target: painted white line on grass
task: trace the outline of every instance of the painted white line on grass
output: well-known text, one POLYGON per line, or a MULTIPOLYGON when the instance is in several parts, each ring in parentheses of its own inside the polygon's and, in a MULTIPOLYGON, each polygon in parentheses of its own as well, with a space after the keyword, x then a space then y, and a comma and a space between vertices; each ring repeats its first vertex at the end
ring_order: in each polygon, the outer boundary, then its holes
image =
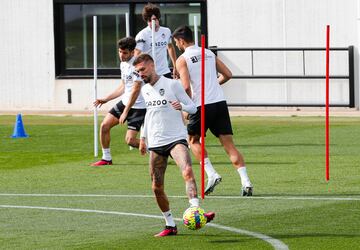
MULTIPOLYGON (((254 196, 250 197, 234 196, 207 196, 206 199, 257 199, 280 200, 314 200, 337 201, 360 201, 360 196, 350 197, 323 196, 254 196)), ((34 197, 103 197, 126 198, 154 198, 154 195, 117 195, 95 194, 27 194, 5 193, 0 193, 0 196, 25 196, 34 197)), ((168 195, 169 198, 187 198, 187 196, 168 195)))
MULTIPOLYGON (((110 214, 115 215, 132 216, 150 218, 163 219, 163 216, 144 214, 130 213, 113 211, 93 210, 86 209, 66 208, 49 207, 31 206, 4 205, 0 205, 0 208, 6 208, 27 209, 31 209, 50 210, 61 211, 80 212, 91 213, 110 214)), ((279 250, 288 250, 288 246, 281 241, 266 235, 259 233, 240 229, 232 227, 229 227, 212 223, 206 225, 215 228, 224 230, 257 238, 264 241, 273 246, 274 249, 279 250)), ((178 218, 173 219, 177 221, 182 221, 182 219, 178 218)))

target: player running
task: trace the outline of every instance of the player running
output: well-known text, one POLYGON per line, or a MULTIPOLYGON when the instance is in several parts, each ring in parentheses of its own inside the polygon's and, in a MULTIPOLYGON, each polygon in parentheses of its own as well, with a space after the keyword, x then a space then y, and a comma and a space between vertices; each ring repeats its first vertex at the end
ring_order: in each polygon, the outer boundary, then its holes
MULTIPOLYGON (((196 107, 184 90, 181 84, 178 80, 169 79, 156 73, 153 58, 147 54, 141 54, 134 62, 135 69, 139 74, 146 84, 142 87, 141 92, 145 100, 147 111, 141 136, 139 150, 145 156, 147 148, 150 152, 150 173, 152 181, 152 188, 158 205, 166 221, 166 226, 164 230, 154 236, 159 237, 168 236, 177 234, 177 228, 171 212, 168 199, 164 189, 164 177, 167 166, 168 156, 172 157, 181 171, 185 184, 190 206, 199 206, 199 202, 196 183, 192 168, 192 164, 186 140, 187 136, 186 129, 182 120, 182 110, 191 113, 196 113, 196 107)), ((215 213, 209 212, 205 214, 208 223, 215 217, 215 213)))
POLYGON ((121 81, 119 86, 111 93, 106 97, 102 99, 98 99, 94 102, 94 106, 99 106, 122 95, 122 100, 115 105, 104 118, 100 128, 100 140, 102 147, 102 159, 90 165, 93 166, 97 166, 112 165, 112 157, 110 151, 110 130, 115 126, 119 124, 124 124, 127 120, 128 129, 125 138, 127 144, 138 149, 139 143, 139 139, 136 138, 139 131, 143 123, 146 111, 145 103, 143 98, 140 94, 140 90, 143 84, 142 80, 134 70, 133 63, 135 59, 134 54, 136 43, 135 39, 131 37, 122 38, 118 43, 118 51, 121 62, 120 66, 121 74, 121 81))
MULTIPOLYGON (((247 174, 245 163, 242 155, 236 148, 233 141, 233 133, 227 105, 223 91, 220 86, 226 82, 231 78, 232 73, 221 60, 216 57, 214 53, 206 49, 205 52, 205 80, 205 132, 209 129, 217 137, 228 155, 230 160, 240 176, 242 185, 241 192, 243 196, 252 196, 253 191, 253 187, 247 174)), ((194 45, 193 34, 190 28, 186 26, 181 26, 174 31, 173 36, 177 46, 183 53, 177 60, 176 64, 180 77, 181 81, 186 92, 192 99, 197 106, 197 112, 194 114, 190 114, 188 127, 189 141, 192 151, 196 158, 201 162, 201 149, 200 138, 201 126, 200 122, 201 100, 201 48, 194 45)), ((212 165, 208 156, 207 152, 205 152, 204 166, 208 177, 208 182, 204 193, 207 195, 214 191, 215 186, 220 183, 222 179, 212 165)))

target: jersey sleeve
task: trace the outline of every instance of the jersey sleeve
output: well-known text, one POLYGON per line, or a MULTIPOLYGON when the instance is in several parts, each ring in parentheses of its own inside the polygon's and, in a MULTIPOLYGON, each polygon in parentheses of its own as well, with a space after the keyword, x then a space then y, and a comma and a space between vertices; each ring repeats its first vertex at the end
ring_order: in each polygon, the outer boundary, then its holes
POLYGON ((182 110, 190 114, 192 114, 196 113, 197 109, 195 105, 188 95, 187 94, 179 81, 175 80, 177 81, 173 81, 171 86, 174 93, 177 99, 181 104, 182 106, 182 110))
POLYGON ((145 41, 144 32, 140 31, 136 36, 135 38, 136 42, 136 46, 135 48, 141 51, 144 51, 145 45, 146 39, 145 41))

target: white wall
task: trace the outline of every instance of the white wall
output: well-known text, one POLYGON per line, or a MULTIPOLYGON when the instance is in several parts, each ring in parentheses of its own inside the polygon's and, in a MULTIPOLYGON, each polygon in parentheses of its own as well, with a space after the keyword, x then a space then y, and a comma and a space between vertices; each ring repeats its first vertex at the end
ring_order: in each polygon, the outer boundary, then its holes
MULTIPOLYGON (((92 104, 94 95, 93 90, 93 80, 77 80, 73 79, 69 80, 55 80, 55 73, 53 17, 53 5, 51 0, 9 0, 0 2, 0 32, 1 36, 0 57, 0 110, 8 111, 13 110, 19 112, 25 110, 93 110, 92 104), (67 89, 71 89, 72 93, 72 103, 68 105, 67 93, 67 89)), ((110 80, 98 80, 98 97, 103 97, 115 88, 119 84, 119 80, 112 79, 110 80)), ((108 110, 115 104, 115 100, 102 106, 101 110, 108 110)))
POLYGON ((0 57, 0 109, 7 110, 13 109, 17 110, 26 109, 48 109, 53 107, 54 85, 54 51, 53 18, 52 1, 46 0, 27 1, 27 0, 10 0, 0 2, 0 32, 1 36, 0 57))
MULTIPOLYGON (((92 79, 77 80, 73 79, 68 79, 66 80, 56 80, 55 83, 54 108, 58 110, 93 110, 94 90, 94 84, 92 79), (72 98, 72 103, 70 104, 68 103, 67 90, 71 88, 72 98)), ((98 98, 102 98, 107 96, 111 92, 118 86, 120 79, 98 79, 97 82, 98 98)), ((112 101, 103 105, 99 110, 109 110, 120 100, 116 99, 112 101)))
MULTIPOLYGON (((315 1, 301 0, 224 0, 220 1, 214 0, 208 0, 208 42, 210 46, 227 47, 325 47, 326 41, 326 24, 331 26, 330 47, 345 47, 358 44, 356 20, 357 1, 319 0, 315 1)), ((223 87, 231 103, 280 103, 302 103, 308 100, 315 104, 324 102, 325 81, 310 80, 305 84, 299 84, 299 80, 232 80, 223 87)), ((255 74, 292 74, 297 75, 302 74, 302 55, 295 52, 275 52, 271 54, 259 53, 254 53, 255 63, 255 74)), ((229 65, 234 74, 251 74, 250 54, 245 52, 232 54, 227 52, 223 52, 218 55, 229 65)), ((348 93, 343 94, 348 90, 348 81, 330 80, 331 104, 348 104, 348 93)), ((307 66, 306 70, 307 74, 325 75, 325 53, 319 54, 307 52, 306 57, 307 66)), ((330 58, 330 74, 348 75, 348 63, 346 53, 332 52, 330 58)))
MULTIPOLYGON (((92 110, 93 88, 92 80, 55 80, 53 14, 52 0, 0 0, 0 32, 1 36, 0 57, 0 110, 70 110, 92 110), (67 104, 67 88, 72 90, 72 104, 67 104)), ((208 41, 210 46, 215 45, 222 47, 325 47, 325 24, 331 24, 331 46, 341 47, 358 44, 356 17, 357 1, 320 0, 314 1, 302 0, 208 0, 208 41)), ((232 80, 224 87, 229 103, 252 103, 271 102, 300 103, 310 100, 314 103, 324 102, 324 82, 317 80, 298 85, 298 81, 262 80, 232 80)), ((279 53, 262 59, 262 55, 258 54, 256 70, 263 73, 281 73, 298 74, 301 67, 301 55, 295 53, 285 54, 279 53)), ((251 69, 248 53, 220 53, 219 55, 236 74, 248 74, 251 69)), ((331 81, 331 103, 347 103, 347 81, 331 81)), ((331 54, 331 73, 347 74, 347 61, 343 62, 343 55, 331 54)), ((307 73, 323 74, 324 66, 318 55, 308 55, 307 73)), ((117 86, 119 80, 99 80, 98 97, 104 96, 117 86)), ((102 107, 108 110, 114 102, 102 107)), ((360 88, 357 84, 356 90, 359 97, 360 88)))

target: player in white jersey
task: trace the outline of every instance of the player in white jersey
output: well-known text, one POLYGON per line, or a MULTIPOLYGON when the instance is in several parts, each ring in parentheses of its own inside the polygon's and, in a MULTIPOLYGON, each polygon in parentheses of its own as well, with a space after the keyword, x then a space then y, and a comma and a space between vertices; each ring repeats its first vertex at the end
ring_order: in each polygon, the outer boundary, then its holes
MULTIPOLYGON (((144 129, 142 130, 139 149, 142 155, 146 155, 146 147, 150 152, 150 173, 152 181, 152 188, 156 198, 157 203, 164 216, 166 223, 165 229, 154 236, 159 237, 177 235, 177 228, 171 213, 168 199, 164 190, 164 178, 167 165, 168 157, 171 156, 181 170, 186 187, 186 192, 189 200, 190 206, 199 206, 196 183, 192 168, 191 158, 188 149, 186 128, 183 123, 181 110, 183 110, 189 113, 196 113, 196 107, 184 90, 181 84, 178 80, 169 79, 156 73, 153 58, 147 54, 141 54, 134 62, 135 68, 146 84, 142 87, 141 92, 145 100, 147 111, 144 124, 144 129)), ((215 213, 209 212, 205 214, 208 222, 214 219, 215 213)))
MULTIPOLYGON (((245 163, 242 155, 236 148, 232 137, 233 133, 229 114, 224 94, 220 86, 226 82, 231 78, 232 73, 221 60, 216 57, 214 53, 209 50, 205 49, 205 132, 208 128, 219 139, 230 159, 234 167, 238 172, 240 176, 242 185, 241 192, 243 196, 252 196, 253 191, 253 187, 247 174, 245 163)), ((201 129, 200 125, 201 97, 201 48, 194 45, 193 37, 191 29, 186 26, 181 26, 174 31, 173 36, 177 47, 184 52, 177 60, 176 62, 182 84, 188 94, 196 104, 198 109, 196 114, 189 116, 188 132, 190 145, 193 153, 198 160, 201 161, 201 152, 200 135, 201 129)), ((205 192, 206 195, 210 194, 214 189, 217 184, 219 184, 222 178, 216 171, 212 165, 208 157, 207 152, 205 152, 204 166, 209 180, 205 192)))
POLYGON ((149 3, 144 6, 142 13, 143 20, 149 25, 137 34, 135 39, 137 43, 135 51, 135 57, 142 53, 152 54, 152 20, 155 20, 155 54, 156 70, 157 74, 166 76, 167 78, 171 78, 171 73, 169 67, 167 56, 168 54, 172 62, 173 68, 173 72, 174 79, 178 75, 176 69, 176 54, 174 46, 172 43, 171 32, 169 28, 160 26, 159 22, 161 17, 160 10, 156 5, 149 3))
POLYGON ((106 97, 102 99, 97 99, 94 103, 95 106, 99 106, 122 95, 122 100, 113 107, 105 117, 101 124, 100 133, 100 140, 102 147, 102 159, 90 165, 93 166, 112 165, 112 159, 110 151, 110 130, 119 123, 124 124, 127 120, 128 129, 125 138, 126 143, 130 146, 138 148, 139 144, 139 139, 136 138, 139 131, 143 123, 146 111, 145 103, 143 98, 140 94, 140 90, 143 84, 142 80, 134 70, 134 66, 132 64, 135 59, 134 54, 136 43, 135 39, 131 37, 125 37, 127 38, 120 39, 118 43, 118 51, 121 62, 120 66, 121 74, 121 81, 119 86, 111 93, 106 97))

